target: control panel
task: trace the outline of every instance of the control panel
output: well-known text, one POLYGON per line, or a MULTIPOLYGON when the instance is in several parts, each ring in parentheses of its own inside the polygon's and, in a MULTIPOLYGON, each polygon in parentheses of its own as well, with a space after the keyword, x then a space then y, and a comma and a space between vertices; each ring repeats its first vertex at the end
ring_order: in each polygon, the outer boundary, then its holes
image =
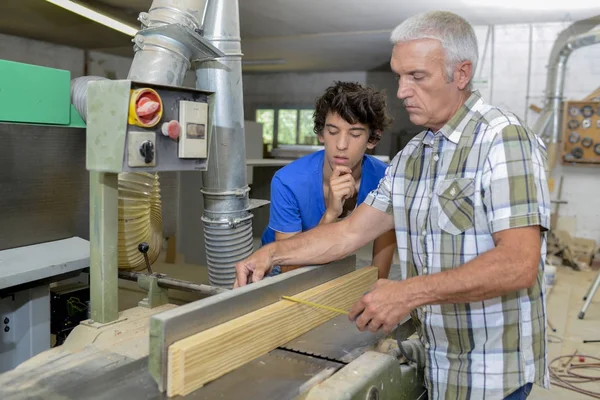
POLYGON ((215 94, 187 88, 164 86, 126 80, 110 81, 92 81, 88 87, 88 102, 86 156, 87 169, 106 172, 144 172, 169 171, 206 170, 211 128, 211 114, 215 94))
POLYGON ((579 163, 596 164, 600 163, 600 102, 596 101, 565 101, 564 104, 562 133, 562 159, 563 163, 579 163))

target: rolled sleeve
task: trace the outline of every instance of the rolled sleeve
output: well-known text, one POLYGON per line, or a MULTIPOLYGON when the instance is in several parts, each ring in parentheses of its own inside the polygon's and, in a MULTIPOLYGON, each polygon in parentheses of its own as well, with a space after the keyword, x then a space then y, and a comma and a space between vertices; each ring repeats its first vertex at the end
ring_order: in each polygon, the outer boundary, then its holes
POLYGON ((384 175, 381 179, 376 189, 372 190, 367 196, 364 203, 378 210, 389 214, 393 214, 392 191, 392 184, 393 180, 392 171, 396 171, 398 160, 396 157, 386 169, 384 175))
POLYGON ((284 233, 293 233, 302 231, 302 222, 299 208, 297 200, 292 190, 276 175, 272 178, 271 187, 271 199, 270 208, 269 227, 277 232, 284 233))
POLYGON ((549 229, 550 217, 549 194, 546 175, 546 151, 541 141, 523 127, 519 125, 508 125, 502 129, 492 144, 486 160, 482 179, 483 201, 486 210, 489 227, 492 233, 508 229, 528 226, 539 225, 545 229, 549 229))

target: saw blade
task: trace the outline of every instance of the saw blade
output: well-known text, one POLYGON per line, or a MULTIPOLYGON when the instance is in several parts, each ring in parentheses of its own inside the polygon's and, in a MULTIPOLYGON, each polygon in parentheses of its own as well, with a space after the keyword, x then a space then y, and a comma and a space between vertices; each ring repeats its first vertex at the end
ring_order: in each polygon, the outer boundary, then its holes
POLYGON ((370 332, 360 332, 356 327, 355 323, 351 322, 346 315, 341 315, 336 317, 289 342, 280 348, 301 354, 344 363, 348 363, 357 358, 374 345, 386 335, 380 333, 376 334, 370 332))
POLYGON ((244 365, 195 391, 183 398, 204 399, 209 400, 221 398, 232 399, 294 399, 301 393, 309 382, 321 374, 330 375, 345 365, 343 364, 297 354, 280 349, 276 349, 244 365))

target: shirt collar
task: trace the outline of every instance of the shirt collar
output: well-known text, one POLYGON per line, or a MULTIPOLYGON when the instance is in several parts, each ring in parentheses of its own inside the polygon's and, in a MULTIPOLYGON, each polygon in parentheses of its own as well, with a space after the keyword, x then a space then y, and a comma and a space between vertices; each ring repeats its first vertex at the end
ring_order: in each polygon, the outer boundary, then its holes
POLYGON ((448 140, 456 144, 458 144, 462 133, 467 124, 472 118, 472 117, 479 109, 483 102, 479 91, 474 90, 465 102, 446 124, 439 130, 448 140))

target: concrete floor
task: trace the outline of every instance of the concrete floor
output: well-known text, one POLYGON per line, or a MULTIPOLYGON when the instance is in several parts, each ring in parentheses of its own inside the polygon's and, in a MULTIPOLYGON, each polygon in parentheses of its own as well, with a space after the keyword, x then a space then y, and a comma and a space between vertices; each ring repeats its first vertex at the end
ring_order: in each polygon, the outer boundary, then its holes
MULTIPOLYGON (((578 319, 578 315, 583 305, 583 297, 597 275, 599 271, 590 271, 578 272, 566 267, 558 267, 555 284, 549 295, 547 305, 547 315, 550 322, 556 329, 555 333, 547 331, 554 336, 549 336, 548 361, 563 355, 571 355, 576 350, 581 354, 600 358, 600 343, 592 343, 584 344, 582 340, 600 340, 600 293, 597 293, 593 301, 587 311, 583 320, 578 319)), ((549 400, 568 399, 572 400, 587 399, 592 398, 554 385, 549 391, 535 386, 529 399, 538 400, 549 400)), ((600 393, 600 381, 578 385, 584 389, 600 393)), ((588 375, 600 377, 600 368, 588 372, 580 371, 588 375)), ((573 363, 579 363, 578 359, 574 359, 573 363)))

